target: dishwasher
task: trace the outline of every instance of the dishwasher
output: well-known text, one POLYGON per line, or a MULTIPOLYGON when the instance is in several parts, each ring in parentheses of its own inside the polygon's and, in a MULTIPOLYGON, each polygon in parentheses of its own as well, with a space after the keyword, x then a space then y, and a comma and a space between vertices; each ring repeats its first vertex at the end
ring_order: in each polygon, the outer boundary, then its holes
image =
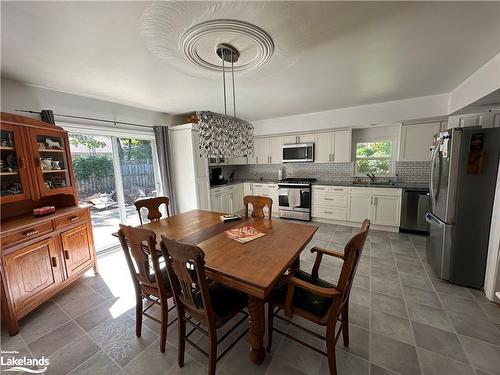
POLYGON ((428 189, 403 189, 403 197, 400 226, 400 232, 408 232, 429 233, 429 225, 425 219, 425 214, 430 210, 430 199, 428 189))

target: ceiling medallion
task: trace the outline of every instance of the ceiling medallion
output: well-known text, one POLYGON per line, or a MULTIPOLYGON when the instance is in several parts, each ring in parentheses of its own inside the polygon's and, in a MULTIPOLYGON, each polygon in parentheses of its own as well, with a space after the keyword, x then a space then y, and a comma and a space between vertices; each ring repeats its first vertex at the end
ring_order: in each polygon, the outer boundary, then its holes
POLYGON ((274 44, 272 38, 262 29, 252 24, 243 21, 224 19, 217 19, 203 22, 192 27, 185 32, 181 37, 179 43, 180 48, 188 60, 194 64, 202 68, 218 72, 222 71, 221 64, 213 60, 213 50, 208 53, 207 47, 215 41, 214 49, 219 40, 229 40, 239 51, 243 51, 239 57, 238 62, 234 64, 234 71, 244 71, 256 68, 261 66, 270 59, 274 51, 274 44))

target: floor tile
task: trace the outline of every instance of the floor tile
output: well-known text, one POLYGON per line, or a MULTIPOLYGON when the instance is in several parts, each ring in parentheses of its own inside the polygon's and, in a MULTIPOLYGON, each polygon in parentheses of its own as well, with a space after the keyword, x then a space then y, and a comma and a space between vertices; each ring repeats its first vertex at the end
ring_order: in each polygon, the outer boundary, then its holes
POLYGON ((388 295, 399 298, 403 298, 402 290, 399 282, 390 280, 382 279, 375 277, 371 277, 371 290, 380 293, 388 295))
POLYGON ((375 332, 397 340, 405 342, 412 345, 415 345, 415 341, 409 320, 407 318, 403 318, 384 312, 373 310, 371 313, 371 330, 375 332))
POLYGON ((372 277, 376 277, 393 281, 398 281, 399 279, 398 273, 396 269, 394 268, 381 267, 372 265, 371 268, 371 273, 372 277))
POLYGON ((418 256, 411 254, 405 254, 395 253, 394 256, 396 260, 396 262, 400 262, 411 263, 420 265, 420 261, 418 257, 418 256))
POLYGON ((474 366, 480 369, 485 370, 494 374, 500 374, 500 347, 496 346, 471 338, 465 336, 461 336, 461 340, 464 346, 465 351, 469 359, 474 366))
POLYGON ((350 302, 349 305, 349 322, 351 323, 367 329, 369 328, 369 308, 367 307, 350 302))
POLYGON ((114 319, 110 309, 113 303, 111 302, 105 302, 101 304, 86 312, 75 318, 76 323, 82 327, 85 331, 89 331, 98 325, 108 320, 114 319))
POLYGON ((98 344, 102 346, 114 339, 117 336, 123 332, 131 327, 135 327, 135 321, 127 315, 123 314, 115 319, 107 321, 97 326, 89 332, 90 337, 98 344))
POLYGON ((487 319, 495 323, 499 323, 500 325, 500 309, 498 305, 492 302, 487 302, 485 303, 479 303, 480 307, 487 317, 487 319))
POLYGON ((413 322, 413 328, 417 346, 428 350, 462 362, 466 362, 466 357, 459 340, 456 334, 423 324, 417 322, 413 322))
POLYGON ((72 371, 69 375, 112 375, 120 373, 120 369, 103 351, 99 351, 72 371))
POLYGON ((471 366, 462 362, 457 361, 429 351, 419 348, 417 350, 424 375, 474 375, 474 372, 471 366))
MULTIPOLYGON (((151 345, 141 352, 136 353, 136 357, 124 367, 125 371, 131 374, 140 374, 157 375, 166 374, 169 369, 173 366, 178 367, 177 356, 177 348, 172 345, 167 345, 165 353, 160 353, 160 348, 159 339, 156 339, 151 345)), ((186 364, 194 361, 194 359, 186 356, 185 361, 186 364)))
POLYGON ((416 288, 407 286, 403 286, 403 290, 405 297, 408 302, 414 302, 423 304, 428 305, 434 307, 441 308, 441 304, 437 296, 433 291, 416 288))
POLYGON ((450 283, 446 281, 440 280, 433 280, 432 283, 437 292, 460 297, 465 298, 472 299, 473 297, 472 293, 466 288, 456 285, 450 283))
POLYGON ((477 303, 472 299, 466 299, 459 297, 444 294, 440 294, 440 297, 443 303, 445 310, 456 312, 471 316, 477 318, 486 319, 486 316, 477 303))
POLYGON ((429 306, 417 303, 409 302, 407 304, 411 320, 417 322, 445 330, 453 332, 454 330, 453 326, 444 310, 429 306))
POLYGON ((306 373, 299 370, 289 365, 286 361, 279 358, 273 358, 269 367, 267 370, 266 375, 307 375, 306 373))
MULTIPOLYGON (((345 375, 369 375, 369 363, 366 361, 356 356, 344 351, 337 349, 336 352, 336 366, 338 374, 345 375)), ((318 374, 321 375, 330 375, 327 358, 322 358, 320 370, 318 374)))
POLYGON ((496 345, 500 345, 500 332, 496 328, 494 324, 480 318, 473 318, 470 316, 452 312, 448 312, 454 326, 458 334, 471 337, 496 345))
POLYGON ((25 320, 21 320, 21 334, 23 339, 28 343, 44 335, 55 328, 69 321, 68 316, 64 312, 58 309, 51 313, 38 317, 29 315, 25 320))
POLYGON ((28 344, 29 349, 35 357, 49 356, 72 341, 84 334, 84 331, 71 320, 63 325, 53 330, 36 340, 28 344))
POLYGON ((349 346, 345 348, 343 341, 342 336, 337 343, 337 349, 344 350, 364 359, 369 360, 369 331, 360 327, 349 324, 349 346))
POLYGON ((12 351, 22 347, 26 344, 24 342, 22 339, 22 335, 18 334, 14 336, 9 336, 8 331, 6 326, 2 325, 1 328, 1 334, 0 338, 1 350, 6 351, 12 351))
POLYGON ((371 296, 371 308, 377 310, 393 314, 405 318, 407 317, 407 313, 405 305, 404 300, 399 298, 389 296, 379 293, 372 291, 371 296))
POLYGON ((415 347, 399 341, 375 333, 371 333, 370 340, 370 344, 371 362, 379 366, 404 375, 421 375, 419 364, 415 347))
POLYGON ((81 301, 83 297, 95 291, 88 286, 83 283, 78 283, 63 290, 56 295, 53 300, 60 305, 66 305, 75 302, 81 301))
POLYGON ((362 275, 360 274, 356 274, 353 281, 353 285, 364 289, 370 289, 370 280, 369 276, 362 275))
POLYGON ((413 274, 420 275, 424 274, 424 269, 422 265, 421 264, 411 263, 401 261, 397 261, 398 272, 402 272, 409 273, 413 274))
MULTIPOLYGON (((141 338, 136 336, 134 327, 131 327, 121 332, 110 340, 105 343, 102 347, 103 351, 119 365, 123 367, 129 363, 134 358, 154 342, 159 337, 146 327, 142 328, 141 338)), ((159 343, 156 349, 159 353, 159 343)))
POLYGON ((91 292, 83 298, 77 301, 72 302, 62 306, 62 308, 70 317, 74 318, 89 310, 102 303, 107 300, 102 296, 96 292, 91 292))
MULTIPOLYGON (((236 375, 246 374, 251 375, 262 375, 266 374, 271 362, 274 357, 267 354, 264 362, 259 365, 252 363, 249 357, 249 348, 248 344, 240 340, 223 359, 217 365, 217 374, 220 370, 227 374, 236 375)), ((319 368, 319 359, 316 358, 317 363, 311 364, 312 359, 311 352, 317 354, 299 344, 294 342, 302 348, 302 353, 300 353, 295 345, 291 344, 292 340, 283 340, 278 351, 279 353, 281 350, 281 346, 285 343, 285 351, 290 350, 289 355, 294 356, 294 360, 285 356, 280 357, 283 361, 287 362, 290 366, 295 368, 304 372, 306 361, 310 361, 307 363, 313 367, 309 367, 315 371, 319 368), (301 356, 302 362, 296 360, 298 356, 301 356)), ((205 363, 208 360, 204 359, 205 363)))
POLYGON ((374 363, 371 363, 370 370, 370 375, 397 375, 399 374, 389 370, 388 370, 373 364, 374 363))
POLYGON ((429 278, 426 275, 424 271, 420 274, 415 274, 403 272, 399 272, 399 276, 401 280, 402 285, 407 286, 414 287, 422 289, 432 289, 432 285, 429 278))
POLYGON ((364 289, 354 286, 351 289, 350 297, 349 298, 350 302, 366 307, 369 307, 370 301, 370 294, 369 290, 364 289))
POLYGON ((391 260, 373 257, 371 265, 374 266, 386 268, 390 268, 395 269, 396 267, 396 263, 392 258, 391 260))
POLYGON ((66 345, 58 351, 49 357, 50 363, 49 369, 51 374, 66 374, 77 367, 98 352, 100 348, 86 335, 84 335, 79 338, 66 345))

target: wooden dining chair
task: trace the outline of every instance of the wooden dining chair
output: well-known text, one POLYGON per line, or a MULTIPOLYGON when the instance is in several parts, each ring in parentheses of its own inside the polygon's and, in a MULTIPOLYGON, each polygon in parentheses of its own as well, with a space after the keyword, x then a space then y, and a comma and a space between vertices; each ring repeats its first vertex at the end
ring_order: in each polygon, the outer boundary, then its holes
POLYGON ((249 204, 253 205, 252 206, 252 217, 257 218, 265 218, 264 209, 267 205, 269 212, 269 219, 271 219, 272 213, 272 209, 273 201, 271 198, 262 196, 245 196, 244 198, 245 214, 245 218, 248 219, 249 208, 249 204))
POLYGON ((134 202, 134 204, 138 213, 141 225, 143 224, 141 212, 141 208, 146 208, 148 213, 147 214, 147 218, 151 221, 156 221, 161 219, 162 215, 160 208, 163 203, 166 207, 167 217, 170 217, 169 206, 170 199, 167 197, 160 196, 162 197, 156 197, 141 199, 134 202))
POLYGON ((154 232, 144 229, 120 224, 120 229, 118 233, 119 238, 134 285, 136 297, 136 336, 141 337, 143 315, 161 324, 160 341, 160 352, 165 352, 167 333, 168 326, 174 323, 175 319, 168 324, 168 314, 175 306, 168 309, 168 299, 174 296, 169 282, 166 268, 160 268, 159 253, 156 247, 156 237, 154 232), (161 310, 161 318, 160 320, 146 313, 153 305, 159 305, 161 310), (143 302, 145 298, 150 304, 143 309, 143 302))
POLYGON ((209 375, 215 374, 216 363, 248 332, 248 328, 235 339, 221 354, 217 356, 217 345, 221 342, 242 323, 247 319, 248 315, 243 310, 247 303, 247 298, 245 294, 216 282, 209 282, 206 277, 204 265, 204 253, 199 247, 178 242, 162 236, 161 247, 164 256, 167 261, 168 275, 171 283, 178 314, 178 367, 183 367, 184 363, 185 341, 209 358, 209 375), (190 335, 197 330, 208 336, 209 344, 209 352, 204 351, 195 343, 189 339, 190 335), (218 340, 216 331, 239 313, 243 315, 241 319, 228 330, 218 340), (186 334, 186 323, 190 324, 193 328, 186 334))
POLYGON ((328 357, 329 370, 331 375, 336 375, 335 346, 341 332, 343 336, 344 347, 349 345, 348 321, 349 295, 356 270, 370 226, 370 221, 365 219, 359 233, 352 237, 345 247, 344 253, 315 247, 310 250, 317 253, 316 259, 310 274, 300 270, 293 271, 288 277, 286 284, 277 290, 269 302, 268 309, 268 340, 267 351, 270 352, 272 344, 272 335, 275 331, 307 347, 328 357), (326 341, 327 352, 325 352, 272 326, 275 317, 285 321, 310 334, 326 341), (323 255, 337 257, 344 261, 337 285, 332 284, 320 278, 318 273, 323 255), (326 338, 289 320, 295 314, 312 322, 326 327, 326 338), (283 309, 286 319, 277 314, 283 309), (336 328, 338 320, 341 323, 337 331, 336 328))

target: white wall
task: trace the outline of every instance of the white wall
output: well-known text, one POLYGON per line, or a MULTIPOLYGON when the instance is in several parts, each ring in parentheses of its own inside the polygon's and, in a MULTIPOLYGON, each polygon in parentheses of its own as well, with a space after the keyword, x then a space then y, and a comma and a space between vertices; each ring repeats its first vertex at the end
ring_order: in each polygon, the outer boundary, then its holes
MULTIPOLYGON (((15 112, 16 109, 39 111, 42 109, 50 109, 57 113, 113 120, 148 125, 160 125, 170 124, 173 120, 173 116, 163 113, 145 110, 137 108, 114 103, 37 87, 2 78, 1 81, 1 111, 8 112, 39 119, 39 115, 15 112)), ((70 120, 73 122, 77 120, 70 120)))
POLYGON ((499 53, 470 76, 456 88, 450 92, 449 98, 448 111, 451 114, 476 101, 500 88, 500 53, 499 53))
POLYGON ((253 122, 255 135, 262 135, 291 132, 308 131, 336 128, 351 127, 367 127, 373 124, 391 124, 420 119, 424 119, 447 116, 448 112, 448 94, 438 95, 414 98, 368 105, 297 115, 263 120, 253 122))

